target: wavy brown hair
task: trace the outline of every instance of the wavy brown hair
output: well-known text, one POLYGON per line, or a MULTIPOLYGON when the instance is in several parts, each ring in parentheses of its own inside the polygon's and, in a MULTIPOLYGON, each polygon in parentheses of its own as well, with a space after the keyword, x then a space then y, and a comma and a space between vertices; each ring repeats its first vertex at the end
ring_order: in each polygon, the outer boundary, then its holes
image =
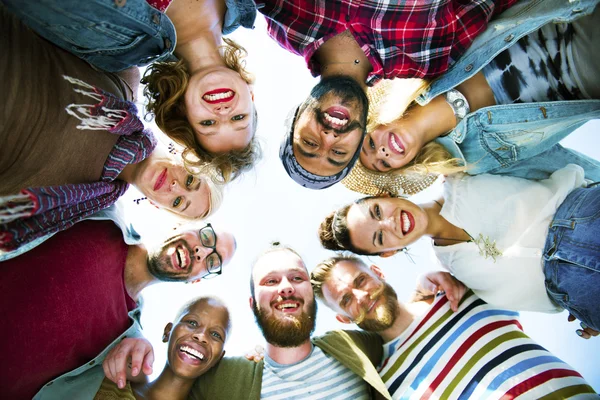
MULTIPOLYGON (((220 183, 226 183, 236 178, 243 172, 251 169, 261 156, 260 144, 254 135, 257 127, 257 113, 254 107, 252 126, 253 137, 249 144, 244 149, 231 151, 221 154, 213 154, 208 152, 197 142, 194 130, 187 118, 184 95, 188 85, 190 76, 183 60, 175 62, 166 62, 154 63, 148 67, 141 82, 145 84, 144 93, 148 100, 147 113, 155 116, 156 123, 160 129, 176 142, 185 148, 182 155, 186 168, 197 173, 206 173, 220 183), (219 171, 216 175, 209 171, 219 171)), ((246 49, 230 39, 224 38, 225 45, 221 47, 222 51, 222 57, 227 67, 239 73, 242 79, 250 85, 254 82, 254 77, 245 68, 246 49)))

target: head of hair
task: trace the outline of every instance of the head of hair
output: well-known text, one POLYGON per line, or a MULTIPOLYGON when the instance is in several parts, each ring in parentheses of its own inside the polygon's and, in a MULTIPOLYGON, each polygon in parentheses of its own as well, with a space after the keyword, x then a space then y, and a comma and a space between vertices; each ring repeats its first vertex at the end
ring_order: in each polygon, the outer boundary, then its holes
POLYGON ((266 255, 275 252, 282 251, 286 251, 290 252, 295 255, 302 260, 302 258, 298 252, 293 249, 289 246, 282 244, 277 241, 273 241, 275 242, 271 242, 270 247, 261 253, 254 261, 250 270, 250 290, 252 298, 254 299, 255 295, 253 275, 253 271, 255 266, 260 259, 266 255))
POLYGON ((185 313, 191 309, 195 304, 202 302, 206 302, 211 301, 217 305, 225 308, 227 312, 227 324, 226 329, 228 333, 231 329, 231 322, 230 313, 228 308, 226 304, 219 298, 215 296, 201 296, 192 299, 183 305, 178 311, 174 320, 176 324, 185 313))
MULTIPOLYGON (((380 126, 389 124, 402 118, 410 112, 412 108, 418 106, 416 99, 421 92, 428 87, 428 82, 421 79, 397 79, 395 80, 383 80, 375 86, 369 89, 368 94, 370 102, 369 115, 367 126, 367 131, 372 132, 380 126)), ((440 174, 446 175, 466 171, 460 159, 452 158, 451 154, 440 144, 432 141, 426 144, 408 164, 396 170, 400 173, 440 174)))
MULTIPOLYGON (((150 65, 146 71, 141 82, 146 85, 144 89, 144 95, 148 98, 147 113, 155 116, 155 121, 159 128, 176 142, 185 147, 183 157, 186 167, 199 169, 212 168, 219 172, 218 179, 223 182, 228 182, 238 177, 241 173, 250 169, 260 159, 261 153, 260 145, 255 135, 257 127, 257 112, 254 106, 252 129, 253 137, 249 144, 243 149, 230 151, 222 154, 213 154, 203 149, 196 139, 195 131, 187 119, 185 101, 185 94, 189 81, 190 76, 183 60, 175 62, 160 62, 150 65)), ((239 73, 242 79, 250 85, 254 82, 254 78, 245 68, 245 58, 247 53, 244 48, 230 39, 224 37, 225 44, 222 48, 222 57, 227 67, 239 73)))
POLYGON ((333 257, 331 257, 319 263, 312 271, 310 275, 311 284, 316 297, 322 301, 325 301, 322 289, 322 285, 328 280, 332 270, 339 262, 346 261, 352 262, 365 267, 367 266, 361 259, 355 256, 347 254, 340 254, 333 257))
POLYGON ((320 241, 323 247, 330 250, 339 251, 347 250, 360 255, 370 255, 371 253, 366 252, 353 246, 351 242, 350 233, 348 226, 347 215, 352 205, 356 204, 360 204, 369 199, 374 198, 374 196, 368 196, 359 199, 354 202, 344 206, 326 216, 325 218, 321 223, 318 232, 320 241))

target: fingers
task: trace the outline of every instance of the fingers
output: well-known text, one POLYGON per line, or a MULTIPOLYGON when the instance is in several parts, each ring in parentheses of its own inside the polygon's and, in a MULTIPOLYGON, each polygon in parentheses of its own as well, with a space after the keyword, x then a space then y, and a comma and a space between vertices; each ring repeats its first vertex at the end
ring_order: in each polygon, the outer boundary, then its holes
POLYGON ((576 334, 582 338, 585 339, 589 339, 593 336, 598 336, 599 332, 587 326, 585 323, 582 322, 580 323, 581 329, 576 330, 576 334))
MULTIPOLYGON (((144 340, 139 340, 135 342, 132 350, 130 351, 131 363, 131 372, 132 376, 137 376, 144 366, 146 370, 149 366, 151 374, 152 369, 152 364, 154 359, 152 347, 148 341, 144 340), (150 356, 151 360, 145 359, 150 356)), ((147 375, 149 373, 143 372, 147 375)))
POLYGON ((262 346, 258 345, 253 350, 248 352, 245 356, 249 361, 260 362, 264 357, 264 349, 262 346))
POLYGON ((570 314, 569 314, 568 318, 568 322, 572 322, 576 320, 576 317, 574 315, 570 314))
POLYGON ((151 375, 153 371, 152 365, 153 367, 154 357, 153 350, 151 347, 151 351, 147 353, 143 363, 143 369, 142 369, 145 375, 151 375))
POLYGON ((152 374, 152 365, 154 361, 153 348, 148 340, 141 338, 125 338, 112 349, 107 355, 103 363, 103 369, 106 377, 115 383, 121 389, 126 386, 128 368, 131 368, 131 376, 137 376, 141 370, 147 375, 152 374))
POLYGON ((436 271, 425 274, 421 279, 419 283, 423 289, 429 290, 429 292, 434 294, 440 290, 445 292, 450 304, 450 306, 453 311, 457 311, 459 303, 465 293, 466 293, 467 289, 464 285, 450 274, 450 273, 442 271, 436 271))

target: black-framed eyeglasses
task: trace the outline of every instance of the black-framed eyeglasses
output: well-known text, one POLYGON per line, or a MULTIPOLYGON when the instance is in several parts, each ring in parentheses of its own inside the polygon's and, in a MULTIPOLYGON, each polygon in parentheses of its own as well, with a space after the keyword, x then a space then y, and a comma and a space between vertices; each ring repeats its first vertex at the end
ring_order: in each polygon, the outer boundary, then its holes
POLYGON ((205 258, 207 269, 207 274, 201 278, 203 279, 210 279, 216 277, 222 273, 222 261, 221 257, 216 250, 217 236, 213 229, 211 224, 207 222, 207 225, 199 231, 199 237, 202 244, 205 248, 209 248, 214 250, 205 258))

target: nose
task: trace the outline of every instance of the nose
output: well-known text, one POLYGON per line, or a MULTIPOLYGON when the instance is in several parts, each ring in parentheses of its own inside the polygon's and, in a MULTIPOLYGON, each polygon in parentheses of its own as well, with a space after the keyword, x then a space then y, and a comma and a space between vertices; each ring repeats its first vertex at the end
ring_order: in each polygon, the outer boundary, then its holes
POLYGON ((199 245, 194 247, 194 255, 193 255, 196 261, 200 262, 205 259, 208 255, 210 251, 211 250, 201 245, 199 245))
POLYGON ((192 335, 193 339, 199 342, 202 342, 207 343, 207 341, 204 327, 199 327, 194 331, 192 335))
POLYGON ((393 232, 397 231, 396 230, 396 220, 393 215, 386 218, 382 219, 380 223, 384 229, 393 232))
POLYGON ((362 306, 366 302, 370 300, 370 296, 369 296, 368 292, 365 291, 360 289, 353 289, 353 293, 356 299, 357 303, 357 304, 362 306))
POLYGON ((287 297, 292 296, 295 291, 294 287, 288 279, 284 277, 280 282, 278 289, 278 293, 282 296, 287 297))
POLYGON ((322 141, 325 148, 328 149, 332 146, 338 141, 338 137, 339 137, 335 132, 328 130, 323 130, 321 136, 322 141))
POLYGON ((384 159, 388 157, 389 157, 389 153, 386 148, 385 146, 381 145, 377 154, 378 159, 384 159))
POLYGON ((231 109, 230 105, 220 104, 216 106, 215 105, 214 112, 218 115, 225 115, 229 113, 231 109))

